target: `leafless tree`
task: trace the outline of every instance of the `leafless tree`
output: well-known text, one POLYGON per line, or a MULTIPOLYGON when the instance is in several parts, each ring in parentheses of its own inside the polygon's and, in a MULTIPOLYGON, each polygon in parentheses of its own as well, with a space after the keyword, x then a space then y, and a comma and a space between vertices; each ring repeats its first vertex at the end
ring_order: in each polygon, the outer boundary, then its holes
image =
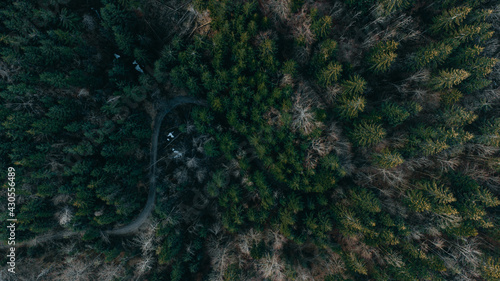
POLYGON ((234 244, 226 239, 227 238, 219 234, 217 235, 211 235, 208 241, 208 255, 210 256, 212 265, 213 271, 210 277, 210 280, 218 281, 222 281, 224 278, 224 273, 229 265, 235 261, 236 257, 233 250, 234 244))
POLYGON ((271 244, 274 251, 278 251, 282 249, 283 245, 286 243, 287 239, 277 230, 267 230, 265 236, 266 234, 266 240, 267 240, 269 244, 271 244))
POLYGON ((66 205, 63 209, 56 213, 56 216, 58 221, 61 226, 65 226, 71 221, 73 217, 73 213, 71 209, 67 206, 66 205))
POLYGON ((457 157, 452 158, 442 157, 438 157, 436 160, 439 167, 440 167, 442 173, 443 172, 447 172, 451 170, 455 170, 459 165, 460 163, 460 159, 457 157))
POLYGON ((107 281, 120 280, 125 277, 125 269, 122 264, 104 263, 103 265, 98 268, 97 273, 98 280, 103 281, 107 281))
POLYGON ((479 242, 478 238, 474 237, 467 239, 461 239, 451 243, 451 252, 449 253, 454 262, 459 265, 463 276, 478 277, 479 275, 478 268, 480 264, 481 260, 482 253, 479 249, 479 242))
POLYGON ((391 252, 390 252, 386 254, 384 259, 388 264, 398 268, 403 267, 405 264, 402 257, 397 253, 391 252))
POLYGON ((289 23, 291 30, 292 37, 299 41, 299 42, 303 42, 305 46, 310 46, 315 40, 314 34, 311 29, 311 20, 306 11, 303 9, 298 13, 294 14, 291 18, 289 23))
POLYGON ((151 269, 154 262, 154 258, 152 255, 149 255, 141 257, 140 261, 136 264, 136 269, 135 273, 137 277, 141 277, 151 269))
POLYGON ((342 87, 340 85, 336 84, 333 86, 329 86, 325 92, 324 93, 325 100, 329 105, 333 104, 337 97, 342 91, 342 87))
POLYGON ((309 98, 304 97, 304 95, 308 95, 306 91, 302 91, 302 92, 295 95, 294 100, 292 111, 292 122, 291 126, 294 131, 299 131, 305 135, 309 135, 313 130, 321 126, 323 124, 315 120, 315 116, 313 110, 313 104, 317 102, 309 98))
POLYGON ((190 169, 194 169, 198 168, 199 164, 199 159, 198 159, 195 157, 191 157, 186 159, 186 166, 190 169))
POLYGON ((282 22, 286 21, 290 18, 291 10, 290 3, 291 5, 290 0, 269 0, 262 6, 266 9, 269 9, 272 14, 274 15, 274 19, 277 21, 282 21, 282 22))
POLYGON ((281 78, 280 85, 282 87, 289 86, 293 87, 294 85, 294 80, 292 76, 293 75, 287 74, 283 74, 281 78))
POLYGON ((180 166, 182 167, 179 167, 174 171, 173 176, 176 179, 177 183, 183 183, 187 181, 189 179, 188 175, 188 171, 185 166, 180 166))
POLYGON ((420 83, 424 83, 428 81, 429 81, 431 72, 427 69, 421 69, 413 74, 407 78, 406 77, 406 81, 420 83))
POLYGON ((313 281, 315 280, 310 269, 304 267, 299 265, 295 269, 297 276, 295 280, 300 281, 313 281))
POLYGON ((283 262, 276 253, 272 254, 268 253, 256 263, 257 270, 261 273, 264 278, 269 278, 276 281, 286 280, 285 269, 283 262))
POLYGON ((64 266, 62 272, 61 271, 58 280, 70 280, 81 281, 90 280, 90 275, 93 263, 88 260, 84 258, 80 258, 76 256, 72 256, 70 257, 66 257, 64 261, 64 266))

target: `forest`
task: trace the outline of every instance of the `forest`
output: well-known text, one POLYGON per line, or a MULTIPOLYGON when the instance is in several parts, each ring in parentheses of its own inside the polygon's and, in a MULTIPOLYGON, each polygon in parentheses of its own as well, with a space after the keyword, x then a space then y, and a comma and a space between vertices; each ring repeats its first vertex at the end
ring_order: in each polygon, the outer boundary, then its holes
POLYGON ((500 2, 494 0, 36 0, 0 0, 0 166, 1 176, 0 280, 141 280, 192 281, 433 280, 500 280, 500 2), (6 242, 9 234, 7 196, 9 167, 15 167, 17 274, 7 272, 6 242), (139 229, 118 235, 109 233, 133 223, 140 213, 146 220, 139 229), (172 106, 159 124, 162 106, 180 97, 194 102, 172 106), (153 199, 151 212, 143 213, 153 199), (159 130, 155 145, 155 125, 159 130))

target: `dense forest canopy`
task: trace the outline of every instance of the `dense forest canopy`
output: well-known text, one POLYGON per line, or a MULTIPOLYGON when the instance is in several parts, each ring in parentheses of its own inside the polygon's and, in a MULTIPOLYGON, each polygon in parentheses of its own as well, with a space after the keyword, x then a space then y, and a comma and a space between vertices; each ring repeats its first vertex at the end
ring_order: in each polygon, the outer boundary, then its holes
MULTIPOLYGON (((462 280, 500 280, 500 18, 500 4, 494 0, 266 0, 252 1, 208 0, 87 0, 0 1, 0 171, 16 168, 16 206, 18 254, 25 259, 16 277, 1 269, 1 280, 462 280), (204 101, 204 105, 184 105, 169 113, 161 130, 158 153, 155 209, 142 229, 132 235, 108 236, 105 231, 130 223, 144 208, 148 195, 150 169, 151 137, 159 105, 177 96, 190 96, 204 101), (36 244, 20 244, 44 235, 79 233, 70 239, 54 239, 36 244)), ((7 204, 0 204, 2 222, 8 218, 7 204)), ((8 184, 4 184, 0 193, 6 198, 8 184)), ((0 234, 6 238, 8 229, 1 227, 0 234)))

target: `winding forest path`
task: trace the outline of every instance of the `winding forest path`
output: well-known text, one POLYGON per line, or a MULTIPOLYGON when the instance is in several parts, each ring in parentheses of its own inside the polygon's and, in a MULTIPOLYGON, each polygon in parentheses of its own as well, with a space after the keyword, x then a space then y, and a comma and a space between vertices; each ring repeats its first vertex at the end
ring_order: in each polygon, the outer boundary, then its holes
POLYGON ((154 206, 156 195, 156 171, 157 153, 159 134, 162 122, 166 115, 177 106, 187 104, 202 104, 204 103, 192 97, 180 96, 169 100, 159 105, 159 109, 154 122, 154 130, 152 136, 150 167, 151 168, 150 173, 148 199, 145 206, 141 212, 133 221, 126 225, 116 229, 106 231, 103 233, 110 235, 125 235, 136 231, 145 221, 149 216, 154 206))
MULTIPOLYGON (((151 213, 154 207, 156 196, 156 167, 159 135, 162 123, 163 120, 168 113, 178 106, 188 104, 192 104, 205 105, 205 102, 195 98, 186 96, 178 96, 166 101, 159 103, 156 116, 154 122, 154 127, 151 142, 149 183, 148 199, 145 206, 137 217, 127 225, 114 229, 102 231, 105 235, 125 235, 130 234, 138 230, 140 226, 144 223, 151 213)), ((33 239, 17 243, 16 243, 15 247, 26 246, 32 246, 52 240, 67 238, 78 235, 83 235, 83 231, 63 231, 55 233, 50 233, 37 236, 33 239)), ((0 241, 0 248, 8 248, 4 241, 0 241)))

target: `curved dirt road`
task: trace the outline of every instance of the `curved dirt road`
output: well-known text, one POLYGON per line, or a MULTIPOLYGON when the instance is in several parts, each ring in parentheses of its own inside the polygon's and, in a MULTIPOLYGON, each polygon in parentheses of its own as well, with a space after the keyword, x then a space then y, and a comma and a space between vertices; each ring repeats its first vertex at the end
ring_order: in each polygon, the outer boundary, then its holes
POLYGON ((180 105, 189 104, 197 104, 201 105, 204 103, 192 97, 180 96, 181 97, 176 97, 160 105, 159 109, 154 122, 154 130, 152 136, 151 154, 150 167, 151 167, 150 174, 150 182, 147 203, 141 212, 133 221, 126 225, 116 229, 104 231, 104 233, 110 235, 125 235, 136 231, 145 221, 149 216, 154 206, 156 195, 156 173, 157 151, 159 134, 162 122, 164 118, 171 110, 180 105))
MULTIPOLYGON (((156 116, 154 122, 154 127, 152 135, 150 166, 148 199, 145 206, 137 217, 130 223, 119 228, 103 231, 103 234, 110 235, 126 235, 137 231, 142 224, 146 221, 154 207, 156 196, 156 168, 158 144, 159 135, 162 122, 166 115, 177 106, 187 104, 192 104, 205 105, 204 102, 192 97, 184 96, 178 96, 159 104, 156 116)), ((33 239, 17 243, 16 242, 16 247, 25 246, 32 246, 55 239, 67 238, 78 235, 83 235, 83 231, 76 232, 74 231, 63 231, 55 233, 50 233, 37 236, 33 239)), ((6 248, 5 241, 0 241, 0 248, 6 248)))

